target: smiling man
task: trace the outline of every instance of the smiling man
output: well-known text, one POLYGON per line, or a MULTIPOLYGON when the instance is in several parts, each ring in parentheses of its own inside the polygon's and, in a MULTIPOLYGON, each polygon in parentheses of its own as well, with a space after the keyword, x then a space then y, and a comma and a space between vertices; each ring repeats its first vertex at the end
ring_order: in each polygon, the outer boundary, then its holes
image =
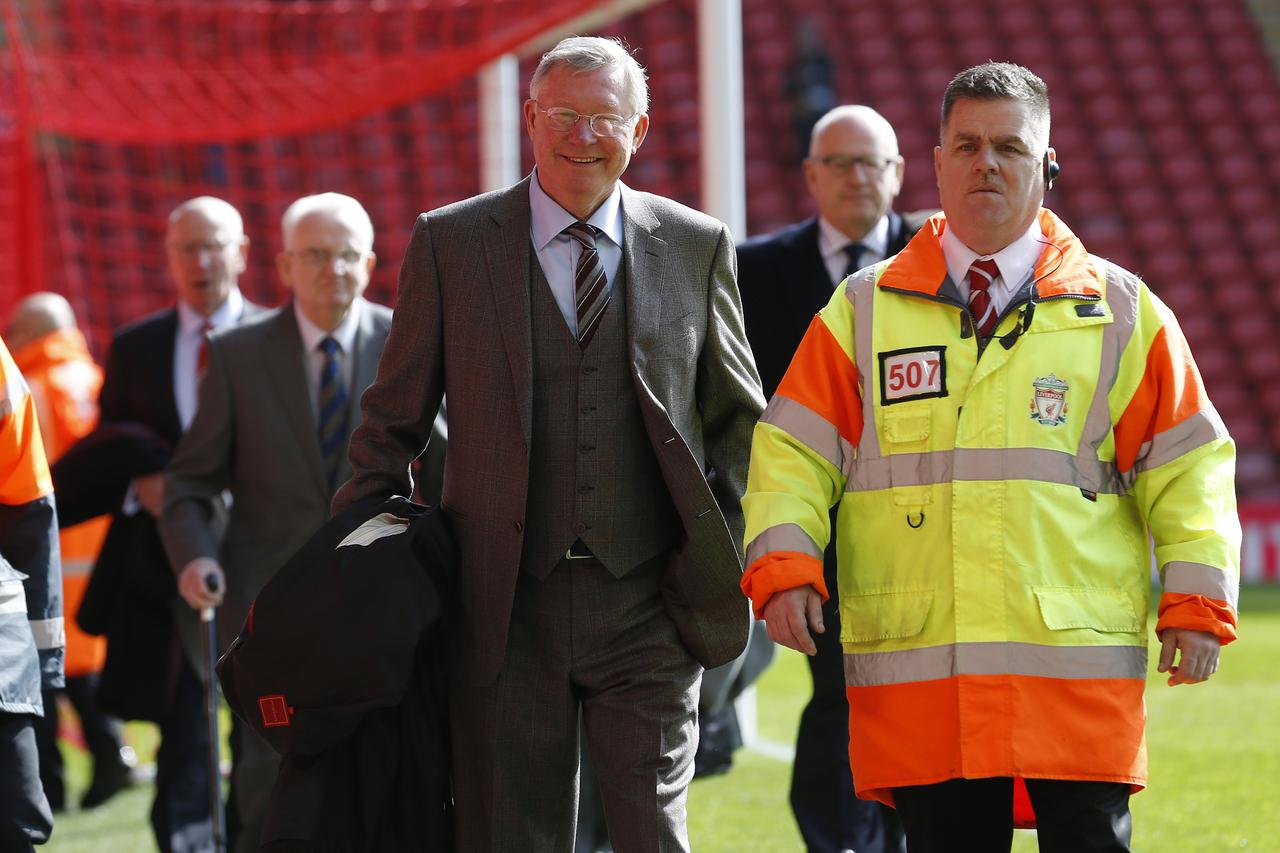
MULTIPOLYGON (((199 637, 194 623, 201 608, 219 606, 220 649, 224 649, 242 627, 251 602, 271 576, 324 523, 334 490, 347 476, 346 443, 359 418, 358 396, 372 381, 390 326, 390 310, 362 298, 375 264, 373 223, 358 201, 346 195, 327 193, 297 199, 285 212, 282 222, 284 249, 277 257, 277 270, 293 300, 235 328, 211 334, 195 419, 179 444, 167 472, 161 534, 186 604, 187 638, 199 637), (233 497, 222 537, 218 506, 224 489, 233 497), (219 581, 211 590, 210 575, 219 581)), ((249 726, 233 721, 233 763, 230 805, 231 850, 247 853, 277 839, 262 837, 269 796, 280 758, 249 726)))
POLYGON ((1216 670, 1220 646, 1235 639, 1240 535, 1233 490, 1234 446, 1205 392, 1186 342, 1168 308, 1136 276, 1090 253, 1061 220, 1040 205, 1057 172, 1045 82, 1020 65, 989 63, 960 73, 945 91, 935 169, 943 208, 898 255, 847 278, 811 326, 755 433, 746 498, 748 568, 742 584, 777 641, 812 654, 811 632, 824 630, 822 551, 833 535, 838 553, 840 627, 850 719, 850 756, 857 795, 897 806, 911 852, 1009 850, 1015 820, 1036 822, 1041 851, 1126 851, 1130 839, 1129 795, 1145 785, 1144 705, 1151 538, 1163 585, 1155 631, 1169 685, 1203 682, 1216 670), (840 509, 833 533, 826 510, 837 503, 840 509))
POLYGON ((368 495, 410 494, 409 463, 423 451, 443 396, 447 394, 451 440, 446 460, 442 504, 460 545, 459 599, 453 618, 451 702, 459 851, 572 851, 574 843, 580 714, 616 850, 687 850, 685 799, 693 769, 697 691, 703 668, 733 660, 745 643, 750 620, 736 589, 742 564, 736 547, 750 431, 764 404, 742 325, 731 237, 723 224, 669 200, 630 189, 618 181, 650 128, 644 70, 616 40, 575 36, 546 53, 533 76, 524 112, 537 169, 519 184, 420 216, 402 267, 398 308, 377 380, 363 400, 364 423, 352 439, 353 478, 335 500, 335 510, 368 495))

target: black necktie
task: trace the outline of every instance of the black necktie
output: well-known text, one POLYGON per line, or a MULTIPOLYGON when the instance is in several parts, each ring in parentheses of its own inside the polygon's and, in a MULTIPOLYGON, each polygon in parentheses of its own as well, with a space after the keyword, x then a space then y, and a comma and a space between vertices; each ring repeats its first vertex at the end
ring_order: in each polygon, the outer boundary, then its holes
POLYGON ((843 251, 848 257, 848 263, 845 269, 842 279, 847 277, 858 271, 861 267, 859 260, 864 252, 865 247, 859 243, 850 243, 844 247, 843 251))
POLYGON ((332 337, 324 337, 319 346, 324 355, 320 377, 318 399, 318 432, 325 475, 331 492, 335 487, 345 445, 348 410, 346 390, 339 372, 338 359, 339 345, 332 337))

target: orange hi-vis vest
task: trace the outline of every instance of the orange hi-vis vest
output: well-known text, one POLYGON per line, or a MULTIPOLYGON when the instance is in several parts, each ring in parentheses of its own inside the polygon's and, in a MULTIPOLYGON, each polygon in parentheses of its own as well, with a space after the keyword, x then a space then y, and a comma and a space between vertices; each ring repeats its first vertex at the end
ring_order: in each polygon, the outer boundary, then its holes
MULTIPOLYGON (((38 416, 46 453, 50 462, 55 462, 71 445, 94 429, 98 421, 98 395, 103 382, 103 372, 93 360, 83 335, 78 329, 63 329, 45 335, 14 351, 13 358, 26 379, 38 416)), ((89 576, 110 524, 110 516, 102 516, 62 530, 59 537, 62 560, 63 600, 67 644, 65 665, 68 678, 101 672, 106 656, 106 638, 85 634, 76 623, 75 617, 87 586, 89 576)))
POLYGON ((1092 255, 1053 213, 1041 209, 1038 222, 1048 244, 1035 267, 1027 301, 1015 299, 984 349, 947 270, 940 242, 946 215, 937 214, 899 255, 846 280, 812 324, 754 435, 745 507, 748 568, 741 583, 759 614, 774 592, 809 584, 825 596, 821 558, 831 533, 828 508, 838 503, 839 602, 851 731, 850 762, 859 795, 892 804, 892 789, 960 778, 1004 777, 1115 781, 1142 788, 1146 777, 1144 726, 1151 538, 1163 587, 1156 632, 1175 626, 1210 632, 1226 643, 1235 638, 1240 536, 1234 496, 1234 445, 1209 401, 1182 333, 1168 308, 1135 276, 1092 255))

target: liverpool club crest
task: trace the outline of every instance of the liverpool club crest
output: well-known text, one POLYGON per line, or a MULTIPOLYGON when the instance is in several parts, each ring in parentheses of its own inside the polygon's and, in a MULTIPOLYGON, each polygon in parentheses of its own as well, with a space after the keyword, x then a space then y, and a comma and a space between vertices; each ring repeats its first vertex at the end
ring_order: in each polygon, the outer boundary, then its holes
POLYGON ((1067 383, 1051 372, 1048 376, 1036 378, 1033 383, 1033 397, 1030 407, 1030 417, 1043 425, 1054 426, 1066 423, 1067 406, 1065 397, 1069 387, 1067 383))

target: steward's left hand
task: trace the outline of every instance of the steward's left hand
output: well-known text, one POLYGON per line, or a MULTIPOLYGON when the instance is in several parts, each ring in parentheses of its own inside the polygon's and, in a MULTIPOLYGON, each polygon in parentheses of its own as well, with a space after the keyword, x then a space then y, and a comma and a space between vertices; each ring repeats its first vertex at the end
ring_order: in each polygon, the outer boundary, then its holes
POLYGON ((1171 673, 1167 682, 1169 686, 1198 683, 1206 680, 1217 671, 1221 645, 1219 639, 1211 633, 1183 628, 1166 628, 1161 635, 1161 652, 1157 671, 1171 673), (1178 652, 1178 662, 1174 665, 1175 653, 1178 652))

